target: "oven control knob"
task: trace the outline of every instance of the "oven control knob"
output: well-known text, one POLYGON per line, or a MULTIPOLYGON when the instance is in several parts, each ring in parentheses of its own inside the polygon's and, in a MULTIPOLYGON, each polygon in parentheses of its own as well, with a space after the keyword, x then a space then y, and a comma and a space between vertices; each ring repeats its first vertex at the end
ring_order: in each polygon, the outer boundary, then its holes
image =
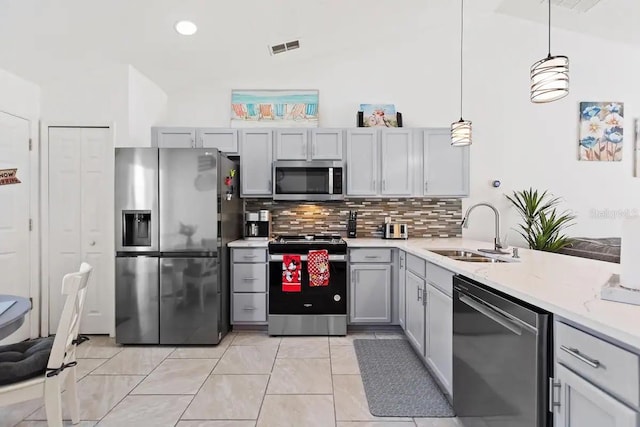
POLYGON ((334 301, 339 302, 341 300, 341 296, 337 294, 335 295, 334 296, 334 301))

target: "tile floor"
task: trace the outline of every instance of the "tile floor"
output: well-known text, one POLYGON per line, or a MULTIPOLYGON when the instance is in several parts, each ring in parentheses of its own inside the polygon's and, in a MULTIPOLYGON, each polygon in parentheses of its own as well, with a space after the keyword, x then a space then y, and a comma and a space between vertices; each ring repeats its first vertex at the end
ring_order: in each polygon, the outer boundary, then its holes
MULTIPOLYGON (((343 337, 295 337, 275 338, 259 332, 230 333, 217 347, 120 347, 109 337, 97 336, 78 347, 78 388, 82 421, 80 427, 100 426, 255 427, 461 427, 455 419, 377 418, 369 413, 353 344, 355 338, 402 339, 400 335, 385 333, 358 333, 343 337)), ((0 427, 46 427, 45 415, 41 399, 16 405, 0 408, 0 427)))

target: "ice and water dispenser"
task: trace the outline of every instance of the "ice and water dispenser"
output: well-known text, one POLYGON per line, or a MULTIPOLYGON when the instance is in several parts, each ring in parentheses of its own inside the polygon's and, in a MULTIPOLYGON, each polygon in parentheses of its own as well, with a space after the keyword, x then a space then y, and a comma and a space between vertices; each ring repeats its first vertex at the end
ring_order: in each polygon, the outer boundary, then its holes
POLYGON ((123 219, 123 247, 142 246, 152 246, 151 235, 151 210, 126 210, 122 211, 123 219))

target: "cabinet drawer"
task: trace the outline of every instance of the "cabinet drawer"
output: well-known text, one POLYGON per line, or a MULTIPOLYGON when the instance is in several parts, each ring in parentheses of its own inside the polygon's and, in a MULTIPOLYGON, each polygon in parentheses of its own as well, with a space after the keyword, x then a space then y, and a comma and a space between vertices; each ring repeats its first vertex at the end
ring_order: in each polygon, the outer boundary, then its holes
POLYGON ((233 264, 233 292, 266 292, 267 288, 266 284, 267 278, 267 265, 260 263, 252 263, 248 264, 233 264))
POLYGON ((637 407, 640 407, 640 360, 639 356, 582 331, 560 322, 556 322, 555 354, 558 361, 588 380, 637 407))
POLYGON ((350 262, 355 263, 391 263, 391 249, 351 249, 350 252, 350 262))
POLYGON ((426 261, 423 259, 407 253, 407 259, 406 261, 407 269, 412 272, 418 276, 422 278, 426 278, 426 261))
POLYGON ((267 295, 264 293, 233 293, 233 322, 251 322, 253 323, 266 322, 267 318, 267 312, 266 307, 267 295))
POLYGON ((454 273, 439 266, 435 264, 431 263, 427 263, 426 268, 426 277, 427 281, 436 287, 449 296, 452 296, 452 292, 453 280, 454 273))
POLYGON ((264 249, 233 249, 233 262, 255 263, 260 262, 266 262, 267 256, 267 251, 264 249))

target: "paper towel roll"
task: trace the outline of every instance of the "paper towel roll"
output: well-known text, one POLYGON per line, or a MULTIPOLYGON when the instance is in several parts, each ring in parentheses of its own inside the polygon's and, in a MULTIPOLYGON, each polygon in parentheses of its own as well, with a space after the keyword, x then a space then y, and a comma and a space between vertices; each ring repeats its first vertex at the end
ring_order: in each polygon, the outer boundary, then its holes
POLYGON ((634 217, 623 220, 621 248, 621 274, 620 281, 622 286, 634 289, 640 289, 640 217, 634 217))

